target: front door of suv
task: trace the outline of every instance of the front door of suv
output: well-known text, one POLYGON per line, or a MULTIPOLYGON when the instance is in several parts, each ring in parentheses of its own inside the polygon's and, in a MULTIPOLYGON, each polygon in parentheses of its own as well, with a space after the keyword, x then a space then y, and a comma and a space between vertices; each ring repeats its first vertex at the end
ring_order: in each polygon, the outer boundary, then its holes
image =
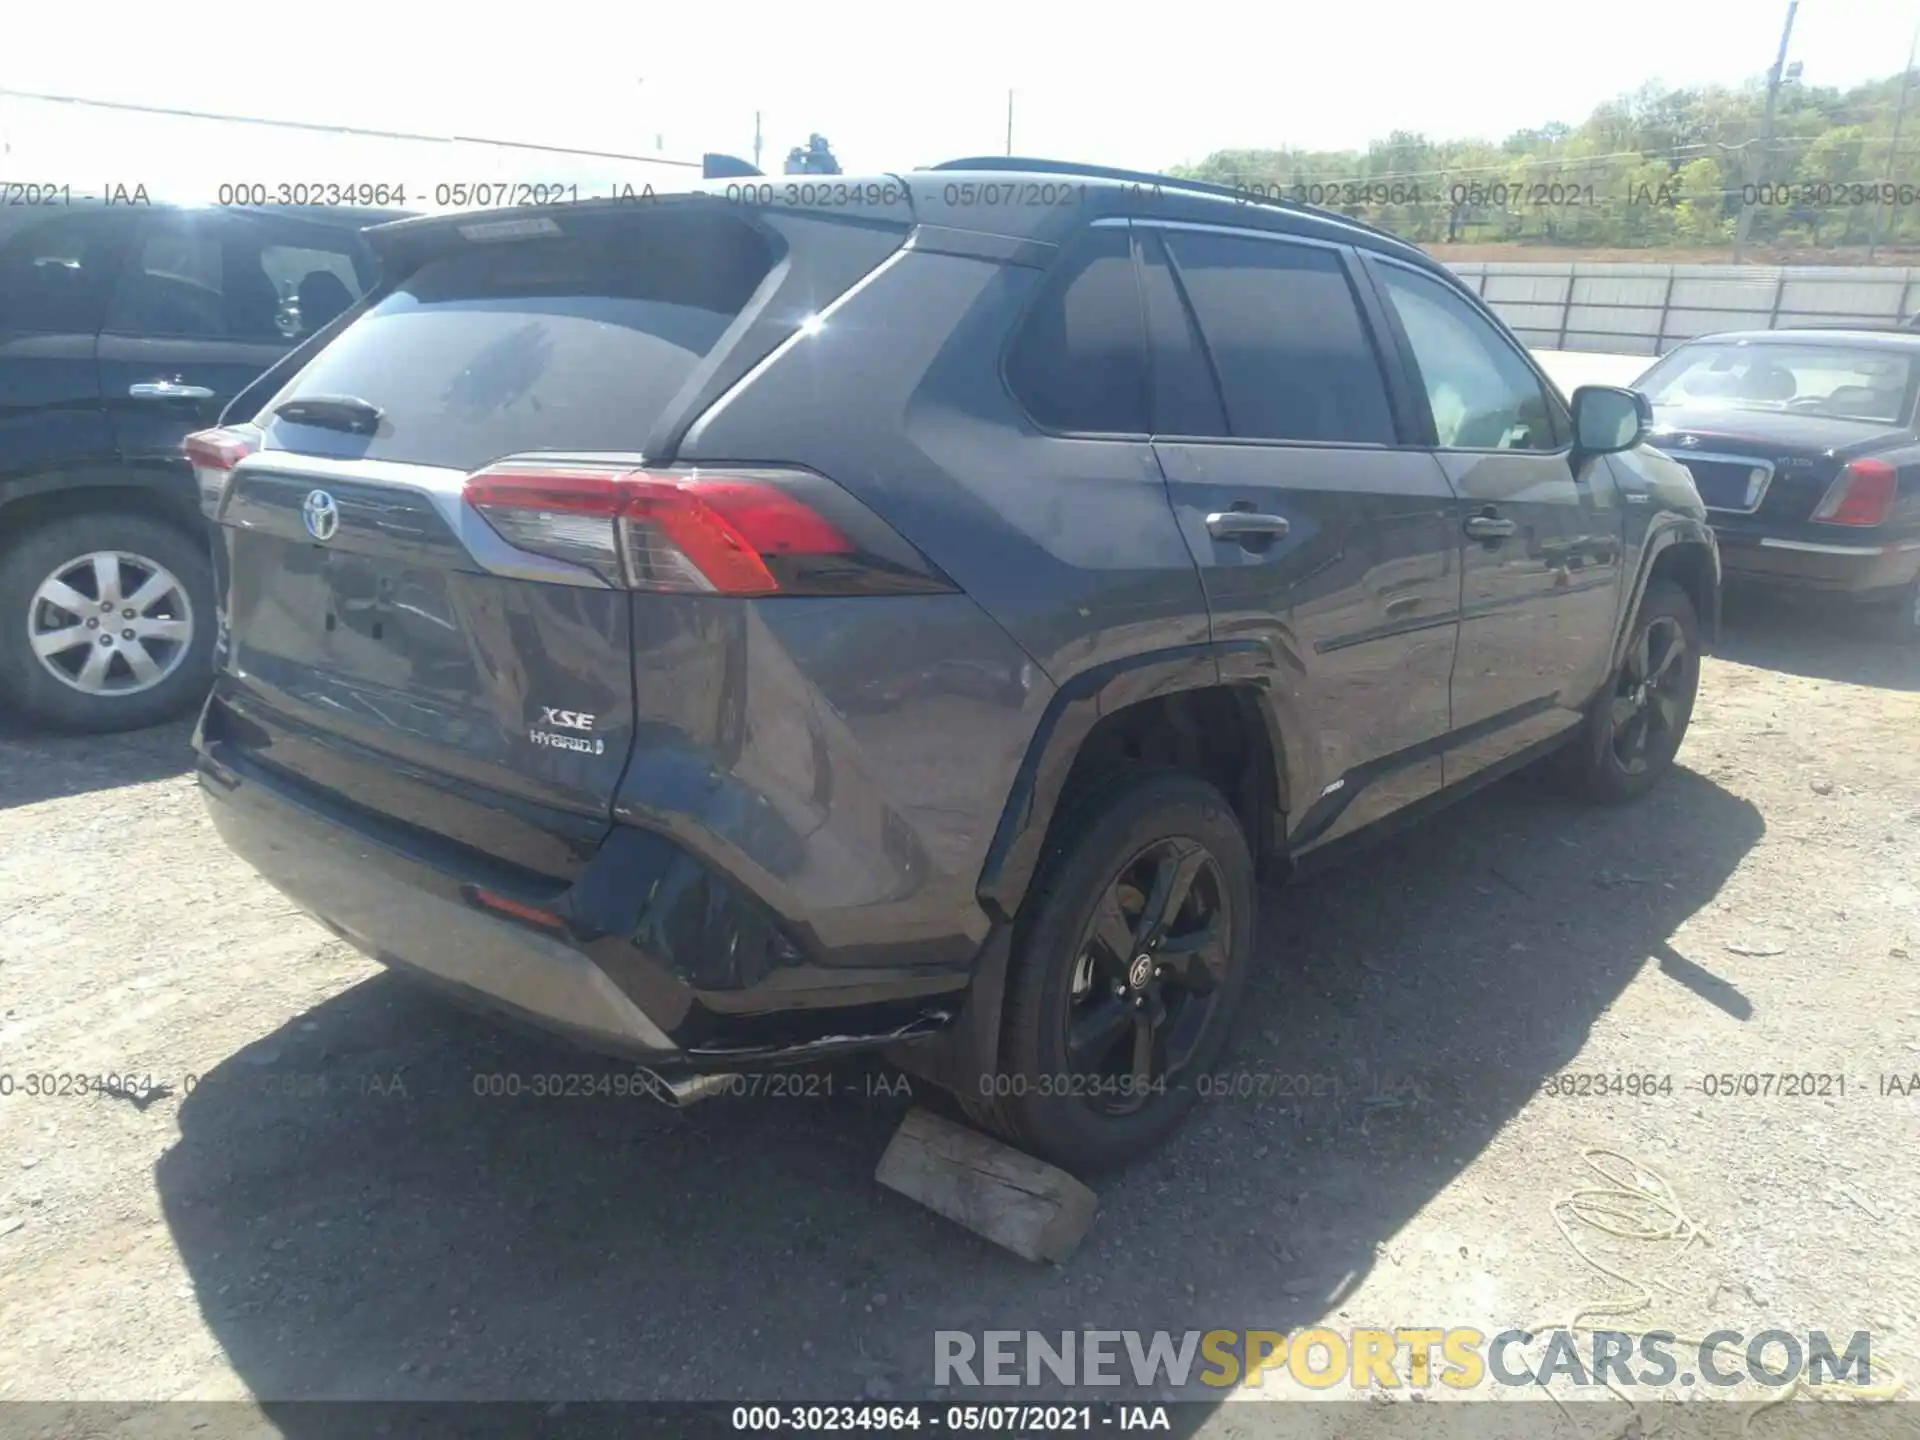
POLYGON ((1293 709, 1292 733, 1313 737, 1305 766, 1313 793, 1298 796, 1289 816, 1290 844, 1300 849, 1338 836, 1433 792, 1441 785, 1440 739, 1447 730, 1459 600, 1458 503, 1430 452, 1408 444, 1412 407, 1400 367, 1384 364, 1376 302, 1348 248, 1313 239, 1178 223, 1134 221, 1150 332, 1153 442, 1185 538, 1201 570, 1216 642, 1251 641, 1265 651, 1277 703, 1293 709))
POLYGON ((1414 381, 1440 464, 1467 507, 1456 541, 1462 551, 1461 629, 1451 695, 1453 734, 1446 753, 1445 780, 1449 785, 1569 728, 1607 675, 1621 586, 1622 509, 1607 461, 1592 457, 1572 468, 1571 422, 1557 397, 1525 355, 1457 289, 1413 267, 1373 255, 1369 260, 1414 381))

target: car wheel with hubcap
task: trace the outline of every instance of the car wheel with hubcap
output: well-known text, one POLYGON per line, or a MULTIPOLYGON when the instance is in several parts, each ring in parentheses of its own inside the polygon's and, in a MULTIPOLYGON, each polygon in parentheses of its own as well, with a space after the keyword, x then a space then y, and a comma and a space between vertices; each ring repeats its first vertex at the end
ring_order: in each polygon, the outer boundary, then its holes
POLYGON ((1221 1055, 1247 978, 1256 898, 1252 862, 1241 827, 1224 797, 1209 783, 1185 772, 1159 771, 1125 779, 1096 793, 1061 822, 1066 842, 1053 849, 1023 907, 1008 978, 998 1074, 983 1079, 980 1095, 962 1097, 969 1114, 1020 1146, 1073 1170, 1092 1172, 1123 1164, 1163 1141, 1197 1100, 1194 1082, 1221 1055))
POLYGON ((1669 581, 1653 580, 1646 589, 1621 662, 1589 711, 1587 722, 1564 754, 1564 761, 1577 785, 1592 798, 1610 802, 1625 801, 1647 792, 1670 767, 1685 735, 1697 692, 1701 655, 1695 611, 1686 593, 1669 581))
POLYGON ((0 557, 0 684, 32 718, 59 728, 94 732, 131 729, 157 722, 190 708, 203 696, 210 668, 214 623, 211 569, 204 545, 156 517, 136 515, 70 515, 30 529, 0 557))

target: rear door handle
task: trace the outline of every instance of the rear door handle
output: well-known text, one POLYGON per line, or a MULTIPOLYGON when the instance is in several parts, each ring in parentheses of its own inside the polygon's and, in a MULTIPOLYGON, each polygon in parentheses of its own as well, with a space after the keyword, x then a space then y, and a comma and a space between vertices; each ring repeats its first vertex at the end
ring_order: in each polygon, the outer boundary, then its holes
POLYGON ((163 380, 164 381, 135 383, 129 386, 128 394, 135 398, 162 399, 188 399, 201 400, 214 398, 214 391, 206 387, 163 380))
POLYGON ((1234 510, 1235 511, 1209 513, 1206 518, 1206 528, 1213 538, 1222 540, 1252 537, 1284 537, 1291 527, 1286 516, 1234 510))
POLYGON ((1490 514, 1479 514, 1467 518, 1463 528, 1469 537, 1486 540, 1503 538, 1513 535, 1517 528, 1515 521, 1490 514))

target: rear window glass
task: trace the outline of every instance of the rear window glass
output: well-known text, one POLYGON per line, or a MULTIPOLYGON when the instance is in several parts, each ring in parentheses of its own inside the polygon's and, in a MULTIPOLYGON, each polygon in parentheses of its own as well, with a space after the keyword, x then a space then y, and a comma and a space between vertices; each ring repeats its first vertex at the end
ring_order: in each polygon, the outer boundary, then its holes
POLYGON ((1692 344, 1674 352, 1642 378, 1638 386, 1655 404, 1731 410, 1773 410, 1896 424, 1908 411, 1914 378, 1910 357, 1889 349, 1850 348, 1836 345, 1766 342, 1758 344, 1720 343, 1692 344))
POLYGON ((266 408, 303 395, 351 396, 381 408, 386 418, 370 441, 311 426, 272 422, 269 447, 475 469, 508 454, 545 450, 638 450, 655 421, 744 307, 773 262, 768 245, 754 229, 730 218, 667 219, 659 216, 587 235, 463 245, 458 252, 430 260, 343 331, 266 408))

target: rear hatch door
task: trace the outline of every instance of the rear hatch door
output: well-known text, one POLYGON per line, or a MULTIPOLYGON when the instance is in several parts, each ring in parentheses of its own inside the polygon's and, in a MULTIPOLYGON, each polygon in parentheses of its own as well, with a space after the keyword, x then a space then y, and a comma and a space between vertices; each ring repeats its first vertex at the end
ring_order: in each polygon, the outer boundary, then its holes
POLYGON ((386 292, 268 402, 256 419, 264 445, 235 468, 221 511, 229 631, 218 692, 261 759, 348 798, 500 854, 513 847, 505 818, 519 803, 604 823, 632 742, 632 635, 634 597, 591 571, 510 548, 460 497, 466 475, 505 456, 542 452, 641 455, 649 435, 677 410, 699 404, 744 337, 766 350, 802 316, 769 322, 761 312, 780 290, 784 241, 742 207, 704 202, 418 222, 395 228, 386 292))

